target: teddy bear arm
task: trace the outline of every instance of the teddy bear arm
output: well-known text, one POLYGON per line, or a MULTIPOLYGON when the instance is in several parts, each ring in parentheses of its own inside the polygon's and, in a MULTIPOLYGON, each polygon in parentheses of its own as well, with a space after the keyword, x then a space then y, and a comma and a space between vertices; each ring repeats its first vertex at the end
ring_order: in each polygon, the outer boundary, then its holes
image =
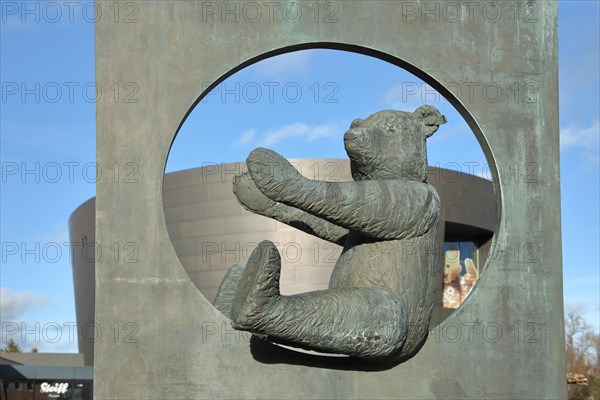
POLYGON ((340 245, 343 245, 349 230, 326 220, 301 210, 278 202, 274 207, 270 208, 264 215, 286 224, 318 238, 340 245))
POLYGON ((359 231, 366 236, 382 239, 408 239, 422 236, 438 225, 440 212, 440 201, 437 192, 433 186, 420 182, 400 180, 396 181, 379 181, 381 187, 382 197, 376 202, 365 204, 361 211, 369 222, 363 224, 359 231))
POLYGON ((429 231, 439 220, 439 199, 434 188, 427 184, 413 181, 393 180, 382 180, 380 181, 332 182, 314 181, 306 181, 302 191, 296 192, 295 196, 287 196, 280 198, 284 203, 307 212, 344 228, 359 232, 366 236, 387 240, 417 237, 429 231))
POLYGON ((233 191, 239 202, 244 208, 251 212, 271 218, 312 235, 336 244, 342 245, 348 232, 348 230, 323 219, 296 208, 280 203, 271 199, 266 196, 257 188, 255 183, 249 173, 244 173, 234 178, 233 185, 233 191))

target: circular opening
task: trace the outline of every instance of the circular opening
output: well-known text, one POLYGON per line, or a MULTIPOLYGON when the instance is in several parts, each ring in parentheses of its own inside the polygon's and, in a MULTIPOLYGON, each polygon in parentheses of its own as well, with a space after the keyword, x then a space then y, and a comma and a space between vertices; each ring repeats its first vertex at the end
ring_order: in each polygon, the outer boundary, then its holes
POLYGON ((257 147, 267 147, 286 157, 305 176, 312 179, 338 181, 351 180, 349 161, 344 149, 343 136, 354 118, 364 118, 378 111, 390 109, 412 112, 423 104, 434 105, 448 120, 428 141, 429 183, 437 189, 442 205, 437 251, 439 268, 432 325, 437 325, 464 302, 485 270, 485 261, 491 247, 497 212, 490 165, 474 133, 483 141, 475 123, 464 108, 459 112, 441 93, 462 108, 450 93, 423 73, 388 56, 363 49, 355 49, 351 52, 328 49, 306 49, 249 61, 231 72, 221 82, 205 82, 206 92, 190 110, 172 145, 167 163, 163 189, 163 204, 168 231, 175 250, 190 278, 211 303, 227 270, 236 263, 243 267, 258 243, 263 240, 271 240, 276 244, 282 259, 281 290, 284 295, 328 288, 330 274, 342 248, 265 217, 248 212, 240 206, 232 191, 232 177, 245 171, 244 161, 251 150, 257 147), (428 78, 429 84, 412 73, 428 78))

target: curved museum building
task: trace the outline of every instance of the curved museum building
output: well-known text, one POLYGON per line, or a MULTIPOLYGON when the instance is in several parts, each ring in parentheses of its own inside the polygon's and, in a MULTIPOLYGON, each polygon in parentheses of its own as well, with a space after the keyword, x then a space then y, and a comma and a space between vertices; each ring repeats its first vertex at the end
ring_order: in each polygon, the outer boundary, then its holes
MULTIPOLYGON (((284 295, 327 288, 330 274, 342 248, 324 241, 271 219, 248 212, 239 204, 232 191, 232 178, 244 170, 245 163, 209 164, 207 166, 164 174, 163 201, 165 222, 175 251, 190 278, 204 296, 212 302, 221 281, 228 268, 236 264, 244 266, 254 248, 261 240, 272 240, 280 251, 282 263, 281 291, 284 295)), ((440 267, 437 277, 436 304, 432 321, 433 327, 447 317, 468 295, 484 266, 486 256, 489 252, 496 219, 496 208, 492 182, 482 178, 451 170, 430 167, 428 182, 437 189, 441 202, 441 221, 438 234, 438 258, 440 267)), ((70 241, 82 244, 73 249, 73 273, 75 296, 79 351, 83 353, 86 365, 93 365, 93 337, 85 336, 94 321, 95 291, 95 262, 101 251, 104 256, 119 255, 123 263, 136 262, 138 249, 135 243, 122 243, 111 249, 100 249, 95 243, 95 197, 76 208, 69 220, 70 241)), ((292 164, 305 176, 312 179, 346 181, 351 180, 349 160, 335 159, 291 159, 292 164)))

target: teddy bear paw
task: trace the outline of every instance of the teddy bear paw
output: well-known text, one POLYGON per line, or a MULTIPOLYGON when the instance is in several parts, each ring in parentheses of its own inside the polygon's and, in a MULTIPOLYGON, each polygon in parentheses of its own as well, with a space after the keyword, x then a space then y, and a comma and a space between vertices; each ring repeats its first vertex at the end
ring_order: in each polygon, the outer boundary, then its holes
POLYGON ((274 151, 262 148, 257 148, 251 152, 247 159, 247 166, 253 181, 263 194, 275 201, 281 201, 285 199, 288 192, 293 196, 297 195, 297 186, 302 184, 303 177, 286 159, 274 151))

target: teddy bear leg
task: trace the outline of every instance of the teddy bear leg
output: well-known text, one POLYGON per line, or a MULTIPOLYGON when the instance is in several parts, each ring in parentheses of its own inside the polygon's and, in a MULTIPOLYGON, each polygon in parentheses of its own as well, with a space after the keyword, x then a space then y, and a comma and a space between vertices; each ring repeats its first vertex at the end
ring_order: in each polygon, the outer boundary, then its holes
POLYGON ((279 296, 268 308, 268 317, 261 320, 253 319, 254 323, 236 324, 236 317, 233 318, 235 328, 249 331, 255 334, 267 335, 273 341, 326 352, 344 354, 363 359, 386 359, 402 357, 402 349, 407 339, 408 321, 405 309, 396 295, 387 289, 379 288, 336 288, 287 296, 279 296))
POLYGON ((233 327, 237 329, 248 330, 261 326, 268 321, 275 304, 280 297, 279 286, 281 263, 278 251, 273 243, 269 241, 262 241, 252 253, 240 278, 236 293, 232 303, 230 315, 233 327))
POLYGON ((398 356, 407 338, 408 320, 405 308, 400 298, 389 289, 376 287, 363 287, 333 288, 283 297, 279 292, 280 264, 279 254, 273 242, 263 240, 253 252, 239 280, 237 291, 232 303, 230 315, 232 325, 235 329, 247 331, 260 336, 266 335, 274 340, 328 352, 337 353, 368 359, 398 356))
POLYGON ((213 303, 214 307, 227 317, 230 319, 231 307, 239 285, 244 269, 238 265, 235 265, 229 269, 223 279, 217 291, 217 293, 213 303))

